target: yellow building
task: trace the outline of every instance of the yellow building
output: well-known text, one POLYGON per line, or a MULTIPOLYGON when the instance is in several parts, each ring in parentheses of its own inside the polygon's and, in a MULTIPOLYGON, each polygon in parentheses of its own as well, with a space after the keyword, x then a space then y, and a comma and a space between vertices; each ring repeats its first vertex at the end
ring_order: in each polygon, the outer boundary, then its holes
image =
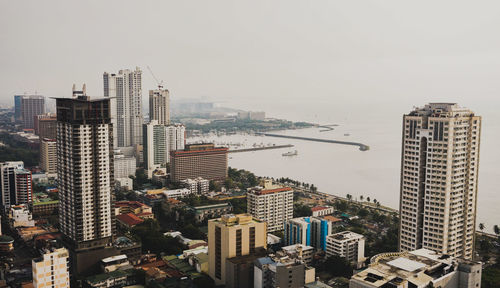
POLYGON ((68 267, 68 251, 64 248, 55 249, 54 247, 49 249, 45 249, 44 253, 41 258, 35 259, 32 260, 33 284, 34 288, 44 287, 63 288, 70 287, 68 267))
POLYGON ((226 281, 226 259, 238 256, 248 255, 254 253, 256 247, 262 247, 267 248, 267 223, 253 219, 251 215, 247 214, 229 214, 217 219, 208 220, 209 268, 209 275, 214 280, 216 285, 224 285, 226 281))

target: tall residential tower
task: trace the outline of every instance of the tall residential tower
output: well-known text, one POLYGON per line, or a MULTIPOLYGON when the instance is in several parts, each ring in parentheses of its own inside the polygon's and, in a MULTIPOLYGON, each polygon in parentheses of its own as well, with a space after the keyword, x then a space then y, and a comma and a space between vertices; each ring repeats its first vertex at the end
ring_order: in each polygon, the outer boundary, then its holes
POLYGON ((57 98, 57 168, 59 191, 59 214, 60 230, 68 239, 74 251, 96 249, 109 245, 114 228, 111 209, 113 177, 113 148, 112 137, 113 127, 111 123, 110 106, 110 99, 91 99, 85 95, 85 91, 73 91, 73 98, 57 98))
POLYGON ((166 89, 158 89, 156 90, 149 90, 149 117, 150 121, 155 120, 161 125, 170 125, 170 100, 169 91, 166 89))
POLYGON ((126 147, 133 146, 137 144, 142 144, 142 127, 143 123, 142 106, 142 72, 137 66, 135 70, 121 70, 116 74, 111 74, 106 72, 103 74, 104 92, 104 96, 111 98, 111 111, 112 123, 115 128, 113 137, 115 138, 114 143, 114 147, 126 147))
POLYGON ((481 127, 481 117, 476 115, 471 111, 452 103, 431 103, 422 108, 418 108, 403 117, 403 126, 400 207, 400 224, 399 247, 401 251, 411 251, 424 248, 455 257, 472 258, 473 252, 476 215, 476 207, 479 161, 479 151, 481 127))

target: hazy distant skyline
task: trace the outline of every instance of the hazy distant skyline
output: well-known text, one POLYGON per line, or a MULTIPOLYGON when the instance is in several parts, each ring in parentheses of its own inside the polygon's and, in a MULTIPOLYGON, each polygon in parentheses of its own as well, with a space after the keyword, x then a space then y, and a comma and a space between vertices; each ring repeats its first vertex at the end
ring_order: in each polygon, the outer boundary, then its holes
POLYGON ((102 96, 102 73, 140 66, 143 71, 143 99, 147 98, 147 91, 157 86, 146 67, 150 66, 171 92, 173 99, 204 97, 222 103, 255 104, 262 100, 262 110, 266 110, 263 101, 309 101, 328 102, 333 99, 336 106, 346 105, 350 107, 358 103, 402 106, 407 111, 414 105, 422 105, 431 101, 446 101, 457 102, 478 112, 478 104, 499 105, 500 36, 497 30, 500 25, 498 1, 319 1, 286 1, 0 1, 0 63, 0 105, 13 104, 13 94, 37 92, 45 96, 68 97, 73 83, 87 83, 88 95, 102 96))

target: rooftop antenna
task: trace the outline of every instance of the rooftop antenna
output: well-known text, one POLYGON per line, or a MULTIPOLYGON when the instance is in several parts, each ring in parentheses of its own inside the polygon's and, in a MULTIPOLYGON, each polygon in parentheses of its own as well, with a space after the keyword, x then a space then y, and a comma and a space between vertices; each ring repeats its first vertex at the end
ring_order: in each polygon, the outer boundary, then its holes
POLYGON ((162 89, 163 87, 163 80, 161 81, 159 81, 157 77, 154 74, 152 70, 148 65, 147 67, 148 69, 154 79, 157 83, 158 87, 158 89, 162 89))

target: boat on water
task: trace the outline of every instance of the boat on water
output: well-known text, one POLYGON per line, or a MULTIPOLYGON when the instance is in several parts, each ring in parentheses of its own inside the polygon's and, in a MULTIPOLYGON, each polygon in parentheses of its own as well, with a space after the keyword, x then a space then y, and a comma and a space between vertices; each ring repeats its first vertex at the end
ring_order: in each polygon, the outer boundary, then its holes
POLYGON ((350 134, 349 133, 345 133, 344 136, 350 136, 350 134))
POLYGON ((294 151, 290 151, 282 154, 282 156, 294 156, 298 155, 298 151, 296 150, 294 151))

